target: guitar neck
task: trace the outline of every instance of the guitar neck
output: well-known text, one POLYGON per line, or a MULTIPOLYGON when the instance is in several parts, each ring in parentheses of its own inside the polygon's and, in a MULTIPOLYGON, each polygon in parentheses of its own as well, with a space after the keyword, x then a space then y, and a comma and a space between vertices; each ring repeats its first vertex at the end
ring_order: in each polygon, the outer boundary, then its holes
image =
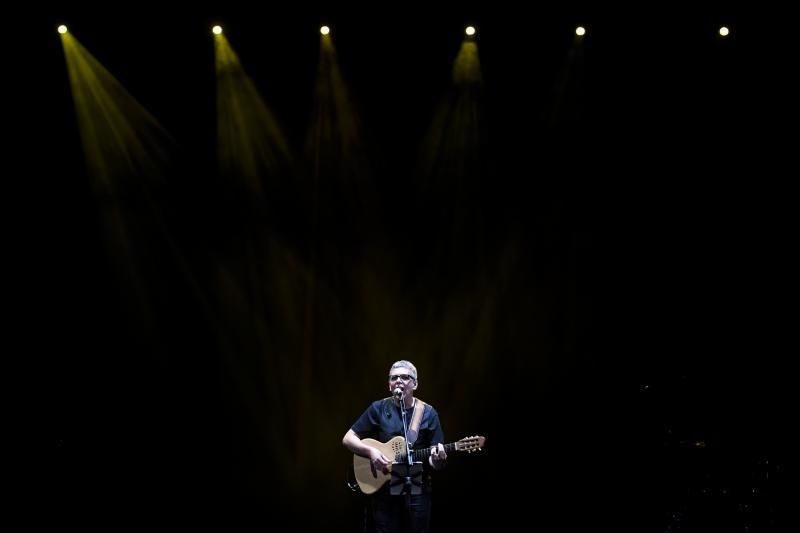
MULTIPOLYGON (((411 450, 411 453, 413 461, 417 461, 427 459, 431 454, 431 447, 426 447, 424 448, 411 450)), ((457 451, 456 442, 444 444, 444 448, 446 453, 457 451)), ((406 456, 404 453, 399 456, 400 461, 404 461, 406 456)))

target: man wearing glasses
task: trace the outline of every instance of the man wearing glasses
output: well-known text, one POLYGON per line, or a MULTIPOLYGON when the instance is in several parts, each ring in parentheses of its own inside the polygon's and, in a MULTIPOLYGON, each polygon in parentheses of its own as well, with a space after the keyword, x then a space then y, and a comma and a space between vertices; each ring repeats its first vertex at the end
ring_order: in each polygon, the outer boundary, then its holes
POLYGON ((430 405, 414 397, 414 393, 418 386, 417 369, 409 360, 400 360, 391 365, 388 378, 389 397, 373 401, 347 432, 342 441, 344 446, 356 455, 369 459, 379 479, 383 473, 387 478, 390 470, 407 474, 405 488, 394 482, 387 482, 368 497, 368 505, 375 530, 379 533, 427 533, 430 521, 431 501, 431 472, 444 467, 447 457, 443 444, 444 437, 437 411, 430 405), (381 443, 386 443, 396 437, 403 437, 403 447, 408 442, 413 450, 411 454, 412 460, 408 462, 408 455, 401 454, 393 456, 381 443), (421 472, 421 476, 414 476, 413 488, 410 482, 413 473, 421 472))

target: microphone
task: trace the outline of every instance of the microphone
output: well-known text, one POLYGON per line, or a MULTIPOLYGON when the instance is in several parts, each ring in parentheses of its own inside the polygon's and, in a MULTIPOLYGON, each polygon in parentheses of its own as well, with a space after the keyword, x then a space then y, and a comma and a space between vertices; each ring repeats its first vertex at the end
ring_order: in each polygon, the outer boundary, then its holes
POLYGON ((403 392, 401 388, 400 387, 396 387, 393 392, 393 394, 397 399, 401 399, 403 395, 403 392))

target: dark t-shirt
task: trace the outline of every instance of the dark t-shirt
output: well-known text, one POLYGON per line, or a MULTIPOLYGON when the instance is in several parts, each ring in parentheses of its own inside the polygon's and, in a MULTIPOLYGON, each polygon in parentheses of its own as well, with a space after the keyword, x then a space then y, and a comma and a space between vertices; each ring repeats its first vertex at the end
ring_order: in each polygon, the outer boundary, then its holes
MULTIPOLYGON (((399 406, 390 397, 374 401, 362 414, 350 428, 362 439, 371 438, 384 443, 397 436, 404 436, 402 413, 399 406)), ((417 439, 413 446, 414 449, 426 448, 439 443, 444 443, 444 437, 437 412, 430 404, 425 404, 417 439)), ((430 490, 430 466, 426 458, 422 461, 425 472, 425 488, 430 490)), ((414 414, 414 409, 406 409, 406 428, 410 424, 414 414)), ((419 402, 417 402, 415 408, 419 408, 419 402)), ((395 459, 389 456, 390 461, 395 459)))
MULTIPOLYGON (((352 426, 352 430, 361 438, 372 438, 381 442, 385 442, 396 436, 404 436, 401 411, 399 406, 389 398, 385 398, 373 402, 352 426)), ((413 448, 422 448, 445 442, 437 411, 429 404, 425 404, 424 411, 420 424, 418 436, 413 448)), ((407 409, 406 414, 406 426, 411 423, 414 413, 414 409, 407 409)), ((416 403, 414 408, 418 408, 420 403, 416 403)))

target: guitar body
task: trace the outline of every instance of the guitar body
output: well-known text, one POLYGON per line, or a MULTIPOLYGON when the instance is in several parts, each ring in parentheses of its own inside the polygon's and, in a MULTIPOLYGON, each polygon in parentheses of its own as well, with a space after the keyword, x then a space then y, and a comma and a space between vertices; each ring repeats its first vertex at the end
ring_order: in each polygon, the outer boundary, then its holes
MULTIPOLYGON (((369 458, 358 455, 354 455, 353 460, 353 466, 356 480, 361 490, 364 494, 371 494, 375 492, 385 483, 391 478, 391 463, 387 466, 385 471, 376 470, 369 458)), ((362 442, 380 450, 385 456, 391 460, 396 460, 400 455, 405 453, 405 439, 401 436, 396 436, 385 443, 372 439, 367 438, 362 440, 362 442)))
MULTIPOLYGON (((353 459, 354 476, 363 494, 372 494, 381 488, 385 483, 391 479, 392 464, 387 465, 386 470, 376 470, 369 458, 354 454, 353 459)), ((361 439, 363 443, 378 449, 385 456, 394 462, 404 461, 406 457, 406 446, 404 437, 397 436, 384 443, 370 438, 361 439)), ((456 452, 472 453, 481 450, 485 443, 485 436, 472 436, 460 440, 454 443, 443 444, 447 453, 456 452)), ((419 450, 412 450, 412 457, 414 461, 425 461, 430 455, 430 448, 419 450)))

